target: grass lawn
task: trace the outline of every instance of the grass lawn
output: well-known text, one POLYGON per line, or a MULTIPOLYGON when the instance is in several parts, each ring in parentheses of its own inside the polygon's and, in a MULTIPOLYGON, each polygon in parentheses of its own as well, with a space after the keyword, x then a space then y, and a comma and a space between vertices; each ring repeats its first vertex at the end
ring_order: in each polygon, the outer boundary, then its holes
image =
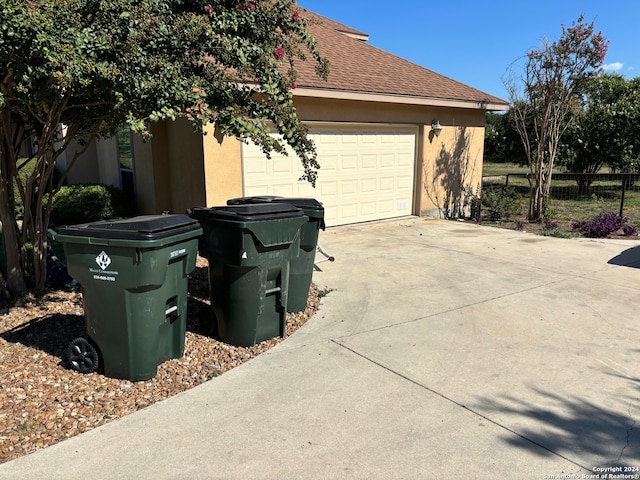
POLYGON ((504 162, 498 163, 489 163, 487 162, 483 164, 483 176, 496 175, 504 175, 513 173, 524 174, 529 173, 529 167, 525 165, 526 166, 521 166, 517 164, 504 162))

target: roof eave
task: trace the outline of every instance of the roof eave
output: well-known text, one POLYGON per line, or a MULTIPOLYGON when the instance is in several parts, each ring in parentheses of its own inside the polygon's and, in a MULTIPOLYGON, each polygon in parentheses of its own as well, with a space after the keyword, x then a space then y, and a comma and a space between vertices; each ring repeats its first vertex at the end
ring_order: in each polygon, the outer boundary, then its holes
POLYGON ((474 109, 492 111, 507 111, 510 105, 501 103, 485 100, 466 100, 439 98, 420 97, 408 95, 403 95, 383 93, 350 91, 318 88, 303 87, 299 87, 292 91, 295 96, 317 98, 347 100, 400 104, 444 107, 474 109))

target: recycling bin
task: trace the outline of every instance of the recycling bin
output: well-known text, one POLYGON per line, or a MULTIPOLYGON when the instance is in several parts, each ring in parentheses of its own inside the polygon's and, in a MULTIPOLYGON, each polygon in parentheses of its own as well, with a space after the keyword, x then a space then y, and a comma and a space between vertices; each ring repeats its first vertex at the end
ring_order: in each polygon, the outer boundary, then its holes
POLYGON ((67 348, 67 359, 72 369, 84 373, 93 372, 102 362, 105 376, 136 381, 149 379, 157 375, 157 366, 167 360, 182 357, 184 353, 187 307, 187 275, 193 271, 196 263, 198 240, 202 230, 198 222, 185 215, 148 215, 124 219, 107 220, 71 226, 63 226, 50 231, 50 237, 63 243, 69 273, 82 287, 87 337, 76 338, 67 348))
POLYGON ((221 341, 236 346, 250 346, 278 336, 285 337, 290 261, 298 254, 300 241, 300 228, 308 219, 301 210, 288 204, 264 204, 238 205, 207 208, 198 207, 188 210, 189 215, 199 221, 204 231, 199 246, 200 254, 209 261, 209 282, 212 308, 216 318, 218 336, 221 341))
POLYGON ((307 222, 301 226, 301 237, 298 257, 293 257, 290 263, 287 312, 300 312, 306 310, 313 273, 316 249, 318 244, 319 231, 325 229, 324 214, 324 208, 321 202, 313 198, 293 198, 273 196, 254 196, 252 197, 242 197, 228 200, 227 205, 252 204, 269 202, 290 204, 301 209, 308 218, 307 222))

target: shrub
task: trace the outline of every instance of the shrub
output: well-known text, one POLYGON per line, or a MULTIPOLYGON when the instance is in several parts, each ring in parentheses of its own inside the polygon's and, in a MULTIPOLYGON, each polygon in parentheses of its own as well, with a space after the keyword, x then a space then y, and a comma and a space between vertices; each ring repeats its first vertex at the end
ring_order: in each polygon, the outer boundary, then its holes
POLYGON ((130 213, 130 209, 122 191, 113 186, 94 184, 77 184, 63 187, 54 196, 51 215, 51 223, 55 225, 86 223, 110 218, 128 216, 130 213))
POLYGON ((600 215, 589 221, 575 222, 572 226, 574 231, 579 231, 584 236, 590 238, 604 238, 622 228, 628 220, 628 218, 612 212, 608 212, 600 215))
POLYGON ((482 204, 488 212, 488 216, 491 220, 495 221, 503 219, 507 219, 521 212, 522 208, 522 196, 516 191, 508 187, 504 187, 496 190, 490 190, 484 193, 482 199, 482 204))
POLYGON ((634 236, 638 235, 638 231, 636 227, 632 225, 626 225, 622 227, 623 232, 625 236, 634 236))

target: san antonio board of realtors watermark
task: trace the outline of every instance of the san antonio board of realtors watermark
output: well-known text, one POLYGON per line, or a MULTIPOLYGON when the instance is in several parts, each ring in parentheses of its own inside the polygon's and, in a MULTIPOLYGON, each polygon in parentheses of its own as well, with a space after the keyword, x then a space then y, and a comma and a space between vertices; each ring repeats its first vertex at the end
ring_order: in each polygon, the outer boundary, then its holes
POLYGON ((543 475, 543 479, 640 479, 640 467, 620 466, 613 467, 595 467, 592 469, 593 473, 550 474, 543 475))

